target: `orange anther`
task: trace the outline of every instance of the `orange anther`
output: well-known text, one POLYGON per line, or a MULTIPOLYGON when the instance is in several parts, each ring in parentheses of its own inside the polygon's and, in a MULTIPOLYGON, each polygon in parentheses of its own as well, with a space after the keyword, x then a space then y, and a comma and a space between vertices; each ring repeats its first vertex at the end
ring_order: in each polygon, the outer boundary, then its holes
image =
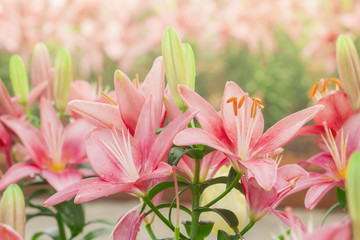
POLYGON ((260 103, 258 107, 262 110, 264 109, 264 105, 261 104, 260 103))
POLYGON ((234 115, 237 116, 237 108, 238 110, 237 105, 237 98, 235 97, 231 97, 231 98, 227 100, 227 104, 228 103, 232 102, 233 103, 233 107, 234 115))
POLYGON ((238 104, 237 108, 240 109, 244 102, 246 97, 247 97, 247 94, 244 94, 240 100, 238 104))
POLYGON ((314 85, 313 86, 310 91, 309 98, 310 99, 314 96, 319 86, 319 82, 318 82, 314 85))
POLYGON ((262 100, 258 98, 252 98, 253 102, 254 102, 258 104, 262 104, 262 100))
POLYGON ((104 92, 101 92, 101 97, 107 102, 112 105, 115 105, 116 107, 117 104, 111 97, 104 92))
POLYGON ((109 123, 109 124, 112 129, 114 127, 114 123, 112 122, 109 123))
POLYGON ((139 86, 139 76, 137 73, 134 80, 133 78, 133 81, 132 81, 134 85, 138 90, 139 86))
POLYGON ((322 84, 322 88, 318 91, 321 93, 323 93, 327 88, 330 84, 329 85, 328 79, 322 79, 320 80, 322 84))
POLYGON ((343 89, 343 86, 340 80, 336 78, 331 78, 331 82, 332 82, 337 85, 342 89, 343 89))

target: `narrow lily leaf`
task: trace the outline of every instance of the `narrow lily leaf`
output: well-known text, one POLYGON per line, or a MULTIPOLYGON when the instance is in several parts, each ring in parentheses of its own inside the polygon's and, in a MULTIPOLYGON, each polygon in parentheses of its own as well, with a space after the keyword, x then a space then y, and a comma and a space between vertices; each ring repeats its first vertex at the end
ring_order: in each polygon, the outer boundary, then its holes
POLYGON ((172 147, 169 153, 168 160, 169 165, 172 165, 177 166, 178 163, 181 159, 186 153, 186 150, 182 149, 184 148, 176 147, 172 147))
POLYGON ((227 180, 226 187, 229 187, 234 180, 236 178, 237 174, 236 170, 232 167, 231 167, 230 171, 229 171, 227 180))
POLYGON ((111 228, 99 228, 94 230, 93 230, 86 234, 81 240, 91 240, 97 238, 97 237, 102 235, 111 233, 113 229, 111 228))
MULTIPOLYGON (((201 183, 199 191, 201 193, 208 187, 215 184, 227 184, 228 182, 228 177, 222 176, 223 177, 213 178, 208 180, 202 183, 201 183)), ((240 182, 236 184, 234 188, 240 191, 241 192, 243 191, 240 182)))
POLYGON ((48 235, 49 236, 54 240, 62 240, 59 238, 59 234, 58 229, 57 227, 50 227, 52 228, 48 228, 43 231, 44 232, 39 232, 35 233, 31 239, 32 240, 37 240, 44 235, 48 235))
MULTIPOLYGON (((204 239, 210 234, 212 229, 214 225, 214 222, 210 221, 199 221, 198 230, 198 234, 197 239, 200 240, 204 239)), ((182 223, 184 226, 188 235, 190 236, 191 230, 191 221, 183 221, 182 223)))
POLYGON ((237 237, 235 237, 237 236, 233 234, 229 234, 222 230, 219 230, 217 236, 217 240, 236 240, 240 238, 237 237))
MULTIPOLYGON (((164 190, 168 188, 173 187, 175 186, 173 181, 165 181, 167 182, 162 182, 158 184, 151 189, 148 194, 148 198, 151 200, 154 197, 159 193, 164 190)), ((183 187, 188 185, 187 184, 179 181, 178 184, 179 187, 183 187)))
POLYGON ((23 62, 20 56, 18 55, 13 55, 10 60, 10 67, 9 71, 10 73, 10 77, 14 93, 14 94, 19 95, 20 95, 19 102, 20 104, 25 105, 27 104, 28 94, 29 90, 27 73, 23 62))
POLYGON ((188 70, 189 87, 193 90, 195 90, 195 78, 196 74, 195 67, 195 59, 193 51, 191 45, 187 43, 182 44, 184 51, 186 59, 188 70))
POLYGON ((227 209, 216 208, 212 208, 200 207, 194 210, 201 212, 214 212, 220 215, 227 223, 236 233, 239 232, 237 227, 239 224, 239 222, 235 214, 231 211, 227 209))
POLYGON ((83 206, 79 204, 76 204, 70 201, 66 201, 54 206, 64 221, 65 223, 69 228, 71 232, 72 237, 74 237, 81 233, 85 225, 85 219, 83 206))
POLYGON ((196 159, 201 160, 204 156, 203 152, 200 149, 196 148, 192 148, 186 151, 186 155, 194 159, 196 159))
POLYGON ((338 187, 337 187, 336 191, 337 197, 338 202, 339 202, 341 207, 344 209, 345 209, 347 204, 346 201, 346 192, 342 189, 338 187))

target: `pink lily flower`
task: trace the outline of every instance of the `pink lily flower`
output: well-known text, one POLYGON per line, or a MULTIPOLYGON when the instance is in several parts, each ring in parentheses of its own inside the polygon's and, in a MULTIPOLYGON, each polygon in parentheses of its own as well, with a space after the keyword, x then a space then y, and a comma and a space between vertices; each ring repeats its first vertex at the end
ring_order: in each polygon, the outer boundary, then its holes
POLYGON ((301 178, 307 178, 309 174, 305 170, 299 166, 295 164, 289 164, 281 167, 277 169, 277 176, 276 181, 274 185, 270 191, 266 191, 262 188, 259 185, 251 172, 248 171, 246 175, 241 177, 241 181, 245 198, 247 202, 249 213, 249 219, 255 222, 259 220, 268 213, 273 213, 286 223, 288 223, 286 219, 280 216, 281 212, 275 210, 275 209, 283 199, 293 192, 296 182, 301 178))
MULTIPOLYGON (((200 167, 199 182, 203 182, 213 177, 216 173, 220 167, 227 163, 227 159, 225 155, 221 152, 220 151, 216 151, 208 154, 201 160, 200 167)), ((191 158, 185 155, 184 155, 177 165, 177 169, 182 172, 186 174, 191 180, 192 181, 194 177, 195 163, 194 159, 191 158)))
POLYGON ((346 218, 340 222, 336 222, 324 225, 314 230, 310 230, 311 228, 303 225, 299 218, 292 213, 292 209, 290 207, 286 207, 283 213, 284 218, 289 219, 289 224, 287 225, 291 228, 290 236, 285 236, 285 239, 302 240, 339 240, 337 239, 345 240, 351 240, 351 222, 350 218, 346 218))
POLYGON ((118 221, 114 230, 113 237, 114 240, 136 240, 137 234, 138 234, 141 223, 144 218, 145 214, 145 212, 144 211, 141 215, 139 210, 134 210, 124 214, 124 215, 120 217, 119 221, 118 221))
POLYGON ((314 156, 305 162, 300 163, 300 166, 307 167, 311 164, 321 168, 326 171, 323 173, 312 173, 309 179, 306 179, 299 181, 299 188, 305 189, 305 188, 310 187, 305 198, 305 207, 308 209, 313 209, 329 190, 337 186, 343 188, 345 187, 346 177, 346 172, 348 164, 348 160, 352 153, 360 149, 360 142, 359 138, 360 130, 360 112, 348 118, 336 135, 336 138, 330 128, 327 128, 325 123, 325 133, 322 137, 322 141, 319 145, 324 151, 314 156))
POLYGON ((347 119, 355 113, 352 108, 346 93, 338 90, 342 89, 342 85, 340 81, 336 78, 332 78, 330 82, 326 79, 322 79, 312 87, 309 97, 311 98, 315 96, 318 100, 316 103, 324 106, 324 110, 314 117, 315 125, 307 126, 303 127, 300 134, 304 135, 321 134, 325 134, 325 130, 323 125, 323 121, 327 123, 327 127, 331 129, 334 134, 339 130, 347 119), (336 90, 329 91, 329 86, 332 81, 336 86, 336 90), (321 88, 319 88, 321 83, 321 88))
POLYGON ((13 228, 8 225, 4 224, 0 224, 0 240, 24 240, 22 236, 20 236, 20 234, 16 232, 13 228))
POLYGON ((86 142, 88 157, 93 168, 99 177, 85 179, 66 188, 49 198, 43 205, 48 206, 54 205, 64 201, 69 200, 76 195, 74 202, 79 203, 88 201, 119 192, 126 192, 141 198, 146 195, 151 185, 152 180, 166 177, 171 173, 172 169, 167 163, 163 162, 167 156, 171 148, 173 139, 178 132, 184 129, 197 113, 193 110, 189 110, 184 114, 168 124, 158 136, 155 132, 155 124, 156 120, 155 109, 156 104, 153 104, 152 97, 147 99, 140 114, 135 132, 133 137, 127 130, 117 131, 114 127, 112 130, 108 129, 96 129, 88 136, 86 142))
POLYGON ((130 134, 134 134, 138 119, 143 106, 146 100, 152 95, 154 96, 155 118, 155 127, 158 128, 163 124, 165 117, 163 106, 164 86, 164 74, 162 57, 158 57, 155 61, 152 68, 142 84, 139 85, 138 81, 133 82, 123 73, 118 70, 115 73, 114 82, 117 101, 108 98, 108 104, 88 101, 76 100, 69 102, 69 107, 73 110, 98 127, 112 128, 111 123, 116 124, 116 129, 120 130, 125 129, 129 129, 130 134), (100 111, 94 110, 96 109, 103 109, 100 111), (122 122, 118 120, 122 118, 122 122))
POLYGON ((261 112, 262 105, 260 99, 250 99, 247 93, 244 93, 238 85, 233 82, 228 82, 226 85, 221 107, 221 113, 218 114, 214 108, 200 96, 195 92, 184 86, 179 86, 179 91, 188 107, 200 110, 196 117, 203 129, 197 128, 186 129, 177 135, 174 140, 174 144, 179 145, 188 145, 203 144, 209 146, 225 153, 236 170, 242 174, 247 168, 254 176, 259 185, 268 191, 273 187, 276 177, 277 166, 275 161, 268 156, 287 143, 294 138, 301 127, 319 113, 324 107, 319 105, 308 108, 293 114, 281 120, 269 129, 263 135, 264 121, 261 112))
POLYGON ((87 132, 93 127, 84 120, 80 120, 69 124, 64 128, 54 109, 46 99, 42 99, 40 103, 40 107, 41 129, 39 130, 29 123, 10 116, 6 116, 2 118, 3 123, 19 137, 30 155, 33 162, 23 162, 15 164, 8 169, 0 181, 0 190, 6 188, 7 186, 33 174, 41 174, 55 190, 59 190, 74 182, 79 181, 82 177, 81 170, 73 169, 74 166, 87 160, 84 139, 87 132))

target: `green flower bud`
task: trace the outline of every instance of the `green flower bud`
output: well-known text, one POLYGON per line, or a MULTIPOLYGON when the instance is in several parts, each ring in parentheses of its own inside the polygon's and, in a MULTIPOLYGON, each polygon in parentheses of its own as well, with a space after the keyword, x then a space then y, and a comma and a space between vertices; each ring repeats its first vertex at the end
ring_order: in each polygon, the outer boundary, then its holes
POLYGON ((58 111, 63 112, 65 111, 67 105, 70 88, 71 83, 72 79, 72 65, 70 53, 65 49, 60 49, 57 54, 55 60, 55 73, 53 85, 53 94, 56 107, 58 111))
POLYGON ((10 60, 10 68, 9 66, 10 77, 14 93, 15 94, 20 96, 19 100, 18 102, 23 105, 26 105, 27 103, 29 89, 28 84, 28 79, 26 69, 22 60, 20 56, 18 55, 13 55, 10 60))
POLYGON ((336 47, 336 54, 337 64, 339 75, 344 87, 344 89, 348 96, 353 109, 355 110, 360 107, 360 64, 358 55, 355 46, 353 42, 349 37, 344 35, 340 35, 337 40, 336 47))
POLYGON ((177 106, 177 107, 183 111, 186 111, 187 107, 183 101, 176 87, 180 84, 188 86, 194 89, 195 85, 195 64, 194 55, 190 45, 186 44, 183 45, 180 40, 179 37, 173 28, 169 27, 165 29, 163 34, 161 47, 162 49, 162 54, 165 68, 166 76, 169 85, 170 91, 177 106))
POLYGON ((25 202, 23 193, 19 186, 15 184, 11 184, 13 185, 8 186, 4 192, 1 201, 1 223, 6 224, 10 226, 15 230, 23 237, 25 236, 25 225, 26 219, 25 206, 25 202))
POLYGON ((349 211, 350 216, 352 220, 352 227, 355 238, 353 239, 360 239, 360 190, 359 192, 360 184, 360 152, 356 152, 350 157, 347 172, 347 177, 346 190, 347 200, 349 211))

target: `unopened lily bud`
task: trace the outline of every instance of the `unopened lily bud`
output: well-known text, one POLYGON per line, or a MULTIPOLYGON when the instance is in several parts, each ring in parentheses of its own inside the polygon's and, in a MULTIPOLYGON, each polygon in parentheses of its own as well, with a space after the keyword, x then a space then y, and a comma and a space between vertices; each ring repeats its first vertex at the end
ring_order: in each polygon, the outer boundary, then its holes
POLYGON ((67 105, 71 82, 72 80, 72 65, 70 53, 65 49, 60 49, 56 55, 55 64, 55 75, 53 85, 53 94, 56 107, 58 111, 63 112, 65 111, 67 105))
POLYGON ((28 94, 29 90, 28 83, 28 79, 26 69, 22 60, 20 56, 18 55, 13 55, 10 60, 10 70, 9 68, 11 82, 12 84, 13 90, 15 94, 20 96, 19 100, 18 100, 20 104, 25 105, 27 104, 28 94))
POLYGON ((183 47, 185 54, 188 70, 188 76, 189 82, 188 87, 190 87, 193 91, 195 88, 195 78, 196 74, 195 67, 195 59, 193 51, 191 45, 187 43, 183 43, 183 47))
POLYGON ((336 54, 337 64, 339 75, 344 87, 345 91, 349 98, 352 108, 356 111, 360 106, 360 66, 359 57, 357 51, 353 42, 349 37, 344 35, 340 35, 337 40, 336 47, 336 54))
POLYGON ((170 90, 177 107, 183 111, 187 110, 187 105, 183 101, 178 91, 177 86, 180 84, 185 85, 189 87, 194 88, 195 82, 195 65, 194 56, 191 47, 186 45, 182 44, 179 37, 174 29, 170 27, 165 29, 163 34, 161 46, 166 75, 170 90))
POLYGON ((11 226, 17 232, 23 237, 25 236, 25 225, 26 219, 25 206, 25 202, 23 193, 19 186, 15 184, 11 184, 13 185, 8 186, 4 192, 1 201, 1 223, 11 226))
POLYGON ((48 82, 48 86, 49 90, 47 94, 48 94, 48 97, 51 97, 50 87, 52 84, 52 79, 53 77, 51 61, 49 53, 47 48, 45 44, 43 43, 37 43, 34 50, 33 55, 32 61, 31 76, 31 80, 33 88, 45 81, 48 82))
POLYGON ((350 216, 352 220, 352 227, 355 238, 353 239, 360 239, 360 190, 359 192, 360 184, 360 152, 356 152, 351 156, 349 161, 347 173, 347 177, 346 190, 347 200, 350 216))

